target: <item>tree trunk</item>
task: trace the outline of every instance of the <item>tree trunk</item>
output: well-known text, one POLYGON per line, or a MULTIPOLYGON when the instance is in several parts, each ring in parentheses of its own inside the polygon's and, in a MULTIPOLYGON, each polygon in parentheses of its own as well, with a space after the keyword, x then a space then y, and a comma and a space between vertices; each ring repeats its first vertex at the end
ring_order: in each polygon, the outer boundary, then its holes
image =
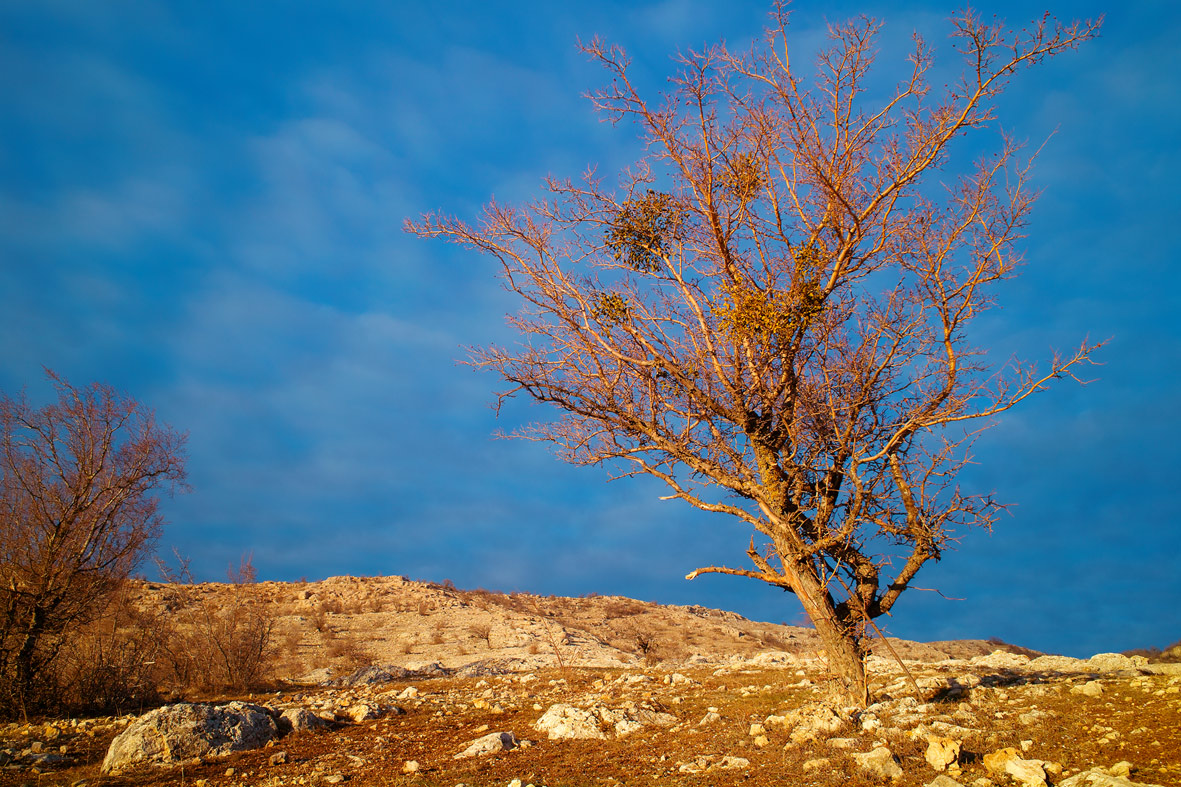
POLYGON ((793 590, 813 623, 824 647, 829 669, 838 680, 843 699, 861 708, 867 706, 869 698, 868 681, 865 669, 865 651, 857 629, 841 619, 836 610, 831 596, 808 565, 784 559, 783 563, 793 590))

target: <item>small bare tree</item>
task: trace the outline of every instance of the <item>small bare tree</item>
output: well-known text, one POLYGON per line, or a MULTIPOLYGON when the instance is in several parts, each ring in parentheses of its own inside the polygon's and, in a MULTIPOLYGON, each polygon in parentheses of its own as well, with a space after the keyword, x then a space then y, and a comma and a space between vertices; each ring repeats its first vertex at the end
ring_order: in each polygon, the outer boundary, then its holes
POLYGON ((872 620, 889 612, 926 561, 937 560, 965 527, 991 526, 1000 506, 991 496, 968 494, 954 484, 978 426, 1088 362, 1097 345, 1086 343, 1040 370, 1031 365, 991 366, 971 340, 972 321, 992 304, 997 283, 1014 275, 1021 258, 1017 246, 1035 198, 1016 144, 1004 136, 996 154, 979 159, 943 188, 928 177, 954 178, 955 139, 991 124, 995 100, 1016 72, 1096 36, 1098 22, 1060 25, 1047 17, 1016 34, 965 11, 951 20, 953 42, 967 64, 961 79, 940 92, 929 89, 932 50, 917 34, 904 78, 876 104, 867 85, 880 23, 864 18, 833 26, 808 79, 789 43, 787 12, 777 6, 763 43, 739 54, 721 45, 682 57, 670 94, 651 104, 632 85, 624 52, 595 40, 583 48, 610 72, 612 84, 591 98, 611 121, 631 120, 640 128, 649 153, 611 189, 592 172, 579 182, 548 179, 548 197, 519 210, 491 203, 475 226, 445 215, 428 215, 406 227, 420 236, 446 238, 494 256, 526 309, 510 321, 526 339, 522 346, 476 350, 473 363, 499 372, 512 388, 565 412, 560 421, 526 427, 524 436, 552 442, 569 462, 612 465, 621 475, 650 474, 666 483, 675 499, 741 519, 753 529, 746 569, 712 565, 691 572, 748 576, 795 593, 814 624, 847 698, 867 701, 863 638, 872 620))
POLYGON ((59 401, 36 410, 25 398, 0 397, 0 713, 26 713, 33 706, 53 699, 52 664, 68 638, 106 606, 106 598, 138 566, 163 528, 156 492, 176 490, 184 481, 184 436, 156 423, 152 410, 107 386, 96 384, 79 389, 48 371, 59 401))

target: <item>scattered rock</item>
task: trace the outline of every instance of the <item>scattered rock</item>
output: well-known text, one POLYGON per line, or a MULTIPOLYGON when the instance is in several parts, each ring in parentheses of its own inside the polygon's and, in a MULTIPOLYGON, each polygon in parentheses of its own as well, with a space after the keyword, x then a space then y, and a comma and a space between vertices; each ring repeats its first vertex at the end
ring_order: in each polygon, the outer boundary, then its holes
POLYGON ((357 723, 379 718, 384 715, 384 710, 380 705, 369 703, 358 703, 347 708, 344 712, 345 717, 357 723))
POLYGON ((383 666, 370 666, 362 667, 347 676, 333 680, 325 681, 326 685, 341 687, 351 687, 382 684, 406 678, 410 671, 396 665, 385 665, 383 666))
POLYGON ((509 751, 519 746, 519 741, 512 732, 494 732, 471 741, 463 751, 455 755, 453 759, 462 759, 490 754, 502 751, 509 751))
POLYGON ((1080 773, 1058 782, 1057 787, 1161 787, 1156 785, 1134 782, 1124 777, 1111 775, 1098 768, 1094 768, 1088 771, 1080 773))
POLYGON ((1088 662, 1093 668, 1100 671, 1137 670, 1148 664, 1148 659, 1143 656, 1127 656, 1116 653, 1100 653, 1091 657, 1088 662))
POLYGON ((283 711, 278 718, 278 724, 282 732, 298 732, 326 728, 329 723, 321 717, 304 708, 290 708, 283 711))
POLYGON ((288 763, 288 755, 284 750, 271 755, 268 759, 269 765, 273 766, 288 763))
POLYGON ((1091 697, 1095 697, 1100 696, 1103 692, 1103 688, 1100 682, 1095 680, 1091 680, 1080 686, 1075 686, 1071 688, 1071 694, 1080 694, 1091 697))
POLYGON ((279 735, 278 727, 266 709, 257 705, 236 701, 223 705, 175 704, 156 709, 139 718, 113 740, 101 767, 102 774, 115 774, 142 763, 171 763, 207 756, 215 756, 261 747, 279 735))
POLYGON ((961 783, 941 773, 925 786, 928 787, 964 787, 961 783))
POLYGON ((855 753, 850 756, 865 771, 876 777, 893 780, 902 778, 903 772, 892 752, 887 747, 879 747, 867 753, 855 753))
POLYGON ((1027 787, 1047 787, 1046 774, 1040 761, 1018 758, 1006 760, 1004 766, 1005 772, 1015 780, 1027 787))
POLYGON ((797 745, 808 742, 823 739, 840 730, 844 722, 834 709, 827 705, 817 703, 806 705, 793 711, 785 716, 784 725, 793 727, 790 737, 792 743, 797 745))
POLYGON ((567 704, 553 704, 534 725, 535 729, 546 734, 550 740, 569 739, 606 739, 606 735, 600 727, 597 717, 592 713, 567 704))
POLYGON ((679 764, 679 772, 695 774, 723 770, 736 770, 750 767, 750 761, 745 758, 728 755, 721 756, 713 755, 703 755, 695 758, 692 762, 679 764))
POLYGON ((961 749, 960 741, 948 737, 932 736, 927 739, 928 745, 925 755, 925 759, 931 767, 937 771, 942 771, 959 760, 961 749))
POLYGON ((1011 760, 1020 759, 1020 753, 1015 747, 1007 747, 984 755, 982 762, 986 770, 993 775, 1002 775, 1006 773, 1006 763, 1011 760))

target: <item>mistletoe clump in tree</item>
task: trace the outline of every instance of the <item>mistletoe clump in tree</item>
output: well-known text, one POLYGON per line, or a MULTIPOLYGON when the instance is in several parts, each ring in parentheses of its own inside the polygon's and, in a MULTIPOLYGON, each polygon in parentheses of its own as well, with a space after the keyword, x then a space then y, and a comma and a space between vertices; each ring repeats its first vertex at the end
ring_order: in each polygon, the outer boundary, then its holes
POLYGON ((862 704, 869 698, 864 661, 866 626, 890 611, 925 562, 939 559, 964 528, 992 525, 1000 505, 989 496, 965 493, 954 482, 978 425, 1088 362, 1097 345, 1084 342, 1073 353, 1053 356, 1041 370, 1024 363, 992 367, 972 340, 973 321, 992 304, 999 282, 1014 275, 1021 257, 1017 245, 1034 201, 1018 145, 1003 135, 996 153, 955 168, 955 140, 991 125, 995 100, 1015 73, 1096 36, 1098 22, 1060 24, 1048 18, 1012 33, 967 11, 951 20, 953 40, 966 65, 960 80, 938 92, 929 87, 933 51, 916 35, 905 77, 880 104, 870 105, 866 86, 880 24, 864 18, 833 26, 810 79, 801 74, 788 43, 788 14, 779 7, 761 45, 740 54, 721 46, 683 56, 669 93, 651 104, 633 88, 624 52, 594 40, 583 48, 611 72, 611 85, 591 98, 610 119, 638 125, 649 153, 611 190, 591 173, 579 182, 548 179, 546 198, 517 210, 492 202, 476 224, 433 213, 406 225, 410 232, 462 243, 498 258, 508 287, 524 298, 525 309, 510 320, 526 340, 520 346, 477 349, 473 362, 497 371, 513 388, 564 412, 558 421, 528 427, 525 435, 552 442, 569 462, 612 466, 662 479, 675 499, 740 519, 753 529, 746 568, 707 565, 688 574, 719 573, 751 577, 795 593, 813 622, 847 697, 862 704), (935 172, 952 184, 928 183, 935 172))

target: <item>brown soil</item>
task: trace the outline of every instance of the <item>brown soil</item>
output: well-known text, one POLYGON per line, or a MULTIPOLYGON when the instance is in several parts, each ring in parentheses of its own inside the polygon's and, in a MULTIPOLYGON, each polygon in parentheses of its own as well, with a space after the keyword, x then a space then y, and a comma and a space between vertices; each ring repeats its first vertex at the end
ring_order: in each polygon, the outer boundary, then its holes
POLYGON ((72 761, 40 768, 7 766, 0 770, 0 786, 27 784, 149 785, 176 784, 223 787, 331 784, 372 785, 503 787, 518 778, 522 785, 832 785, 878 785, 850 756, 883 742, 895 754, 904 772, 898 786, 927 785, 938 773, 924 760, 923 724, 948 723, 968 728, 956 781, 967 786, 985 777, 998 786, 1016 782, 984 771, 982 756, 1011 745, 1030 758, 1063 766, 1051 783, 1081 771, 1128 762, 1134 782, 1181 787, 1181 673, 1163 667, 1089 672, 1085 661, 1070 670, 1052 671, 972 658, 998 648, 986 642, 898 643, 911 673, 920 686, 918 699, 899 666, 882 658, 871 661, 881 729, 864 730, 855 715, 833 736, 851 739, 851 749, 834 748, 824 740, 792 745, 787 731, 769 726, 766 745, 758 746, 749 726, 827 698, 823 666, 810 631, 748 621, 731 613, 696 608, 663 607, 621 598, 541 599, 466 592, 416 583, 393 584, 395 580, 333 580, 308 586, 264 583, 254 589, 300 637, 290 663, 304 670, 329 657, 312 621, 324 605, 342 605, 326 614, 335 635, 361 637, 379 663, 438 661, 454 666, 494 655, 537 661, 523 672, 471 678, 450 677, 355 688, 287 687, 281 693, 249 698, 268 705, 377 702, 391 709, 381 719, 288 736, 265 748, 181 767, 147 768, 119 777, 99 777, 98 767, 110 741, 129 719, 0 727, 0 747, 15 751, 39 742, 43 751, 67 751, 72 761), (549 740, 532 726, 549 706, 560 701, 580 707, 642 705, 673 714, 675 727, 647 726, 628 736, 603 740, 549 740), (452 758, 475 738, 499 730, 533 742, 526 748, 464 760, 452 758), (750 761, 740 769, 687 773, 681 766, 726 755, 750 761), (787 650, 800 656, 783 664, 761 664, 750 657, 759 652, 787 650), (635 644, 635 632, 648 633, 665 655, 644 657, 635 644), (1071 690, 1096 679, 1103 692, 1093 697, 1071 690), (953 688, 967 674, 980 684, 962 691, 953 688), (419 690, 416 698, 396 699, 408 685, 419 690), (410 636, 416 644, 409 654, 396 645, 410 636), (402 773, 408 760, 419 763, 416 774, 402 773), (269 764, 277 752, 286 752, 286 763, 269 764), (720 718, 699 724, 712 707, 720 718))

